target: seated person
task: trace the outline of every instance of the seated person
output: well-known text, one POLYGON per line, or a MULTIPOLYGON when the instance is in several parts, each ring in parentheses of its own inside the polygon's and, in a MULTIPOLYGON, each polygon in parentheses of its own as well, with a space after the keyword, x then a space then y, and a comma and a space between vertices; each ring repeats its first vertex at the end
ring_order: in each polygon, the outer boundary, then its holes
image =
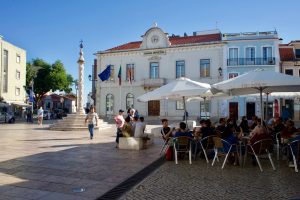
MULTIPOLYGON (((233 144, 237 144, 238 140, 237 136, 235 134, 235 129, 233 124, 227 124, 227 125, 224 131, 221 135, 221 138, 225 140, 230 144, 233 145, 231 151, 234 152, 230 155, 229 160, 229 162, 235 164, 233 165, 238 165, 238 157, 236 149, 236 145, 233 144)), ((225 152, 228 152, 230 147, 227 143, 224 142, 223 145, 223 149, 224 147, 225 152), (226 144, 228 145, 225 145, 226 144)))
POLYGON ((292 120, 287 120, 286 125, 286 127, 282 130, 281 135, 282 138, 287 139, 292 138, 292 137, 298 130, 295 128, 294 123, 292 120))
MULTIPOLYGON (((276 140, 276 134, 282 131, 285 127, 284 125, 281 117, 278 117, 274 119, 274 121, 273 126, 269 128, 271 131, 272 137, 273 135, 274 140, 276 140)), ((281 140, 279 137, 279 141, 281 141, 281 140)), ((280 135, 278 136, 280 137, 280 135)))
POLYGON ((122 131, 123 137, 131 137, 133 136, 132 129, 130 121, 130 117, 128 117, 130 116, 126 117, 125 122, 122 128, 122 131))
POLYGON ((147 137, 149 136, 145 133, 144 133, 146 125, 144 121, 144 117, 140 117, 138 121, 135 124, 134 137, 141 138, 147 137))
MULTIPOLYGON (((267 132, 267 130, 264 126, 258 125, 257 125, 253 131, 253 133, 249 139, 248 142, 248 144, 252 145, 258 141, 260 140, 267 139, 272 139, 271 135, 267 132)), ((259 145, 256 145, 252 147, 256 153, 259 151, 260 147, 259 145)), ((256 160, 253 154, 252 159, 252 164, 255 165, 256 165, 256 160)))
POLYGON ((256 122, 257 124, 254 129, 250 132, 250 137, 251 137, 257 133, 258 132, 262 130, 263 128, 266 133, 267 131, 266 127, 261 124, 261 119, 259 118, 257 118, 256 122))
POLYGON ((214 130, 211 126, 211 122, 208 118, 208 120, 205 120, 203 124, 203 125, 200 130, 202 137, 203 138, 207 137, 208 136, 216 134, 214 132, 214 130))
POLYGON ((216 131, 220 132, 224 132, 225 131, 226 123, 225 118, 220 118, 219 120, 219 124, 216 128, 216 131))
POLYGON ((257 116, 253 115, 255 116, 252 116, 252 121, 250 126, 249 127, 250 130, 253 130, 257 125, 257 118, 258 120, 257 116))
POLYGON ((247 117, 245 115, 244 117, 243 115, 242 120, 239 126, 240 126, 240 128, 242 132, 247 134, 248 133, 249 134, 250 133, 248 123, 247 117))
POLYGON ((184 122, 180 122, 179 126, 179 130, 175 133, 174 137, 180 137, 184 136, 186 137, 193 138, 193 136, 191 132, 186 130, 186 123, 184 122))
POLYGON ((176 128, 171 129, 168 125, 168 120, 166 119, 162 119, 161 121, 163 126, 161 130, 161 132, 163 139, 168 141, 171 136, 172 138, 172 133, 175 129, 176 128))

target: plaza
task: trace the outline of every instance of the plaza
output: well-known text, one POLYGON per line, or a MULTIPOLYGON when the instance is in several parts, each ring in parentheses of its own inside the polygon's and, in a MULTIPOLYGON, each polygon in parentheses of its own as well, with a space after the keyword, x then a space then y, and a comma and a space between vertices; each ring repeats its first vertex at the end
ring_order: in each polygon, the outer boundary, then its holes
MULTIPOLYGON (((8 124, 0 124, 0 131, 1 138, 0 145, 0 200, 37 199, 41 200, 60 199, 80 199, 84 200, 100 198, 110 191, 120 191, 117 186, 148 166, 155 161, 160 158, 159 152, 162 144, 161 138, 156 138, 153 145, 145 150, 136 151, 120 150, 115 148, 115 128, 114 124, 109 124, 110 128, 98 131, 93 140, 89 139, 88 131, 52 131, 48 130, 49 125, 38 126, 37 124, 26 124, 20 122, 14 125, 8 124)), ((299 188, 300 184, 299 173, 295 173, 294 169, 287 167, 286 161, 275 161, 277 170, 273 171, 267 160, 261 160, 265 172, 260 172, 257 166, 252 166, 249 160, 245 167, 228 165, 222 170, 220 162, 213 166, 206 164, 205 160, 198 158, 190 166, 187 160, 179 160, 179 164, 175 165, 174 161, 165 162, 158 168, 139 183, 125 187, 117 198, 124 199, 239 199, 300 199, 299 188)), ((158 121, 152 120, 147 130, 149 132, 151 128, 158 127, 158 121)), ((113 196, 107 199, 114 199, 113 196)))

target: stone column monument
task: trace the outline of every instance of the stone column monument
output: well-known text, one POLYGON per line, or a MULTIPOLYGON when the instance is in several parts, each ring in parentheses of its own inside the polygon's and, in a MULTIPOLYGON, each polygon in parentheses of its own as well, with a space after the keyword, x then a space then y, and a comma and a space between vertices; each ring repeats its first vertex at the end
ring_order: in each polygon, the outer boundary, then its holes
POLYGON ((78 73, 79 71, 78 88, 77 105, 77 109, 76 113, 79 114, 85 114, 85 112, 83 108, 83 104, 84 86, 84 63, 85 63, 83 55, 83 50, 82 52, 83 47, 82 40, 80 44, 80 49, 79 58, 77 62, 79 64, 78 73))

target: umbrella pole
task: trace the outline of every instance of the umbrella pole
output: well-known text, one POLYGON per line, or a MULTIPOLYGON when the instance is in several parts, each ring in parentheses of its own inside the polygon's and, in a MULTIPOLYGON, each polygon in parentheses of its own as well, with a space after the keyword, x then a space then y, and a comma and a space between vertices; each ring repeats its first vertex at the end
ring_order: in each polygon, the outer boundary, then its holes
POLYGON ((206 97, 203 97, 204 101, 204 109, 205 115, 205 119, 207 119, 206 106, 206 97))
POLYGON ((266 95, 267 95, 266 100, 266 112, 265 117, 267 121, 268 119, 268 100, 269 92, 267 92, 266 95))
POLYGON ((261 109, 261 120, 263 125, 263 118, 264 120, 263 115, 264 111, 263 110, 263 105, 262 96, 262 92, 263 88, 261 86, 259 89, 260 93, 260 97, 261 109))
POLYGON ((183 97, 184 111, 184 115, 186 124, 187 126, 187 121, 186 110, 186 106, 185 97, 183 97))

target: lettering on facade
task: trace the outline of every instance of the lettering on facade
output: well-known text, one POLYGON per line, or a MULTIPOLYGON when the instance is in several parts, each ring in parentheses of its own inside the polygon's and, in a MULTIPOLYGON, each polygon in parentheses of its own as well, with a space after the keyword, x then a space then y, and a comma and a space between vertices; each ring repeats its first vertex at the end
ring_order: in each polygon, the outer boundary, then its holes
POLYGON ((144 55, 155 55, 166 54, 166 51, 162 50, 159 50, 155 51, 150 51, 144 52, 144 55))

